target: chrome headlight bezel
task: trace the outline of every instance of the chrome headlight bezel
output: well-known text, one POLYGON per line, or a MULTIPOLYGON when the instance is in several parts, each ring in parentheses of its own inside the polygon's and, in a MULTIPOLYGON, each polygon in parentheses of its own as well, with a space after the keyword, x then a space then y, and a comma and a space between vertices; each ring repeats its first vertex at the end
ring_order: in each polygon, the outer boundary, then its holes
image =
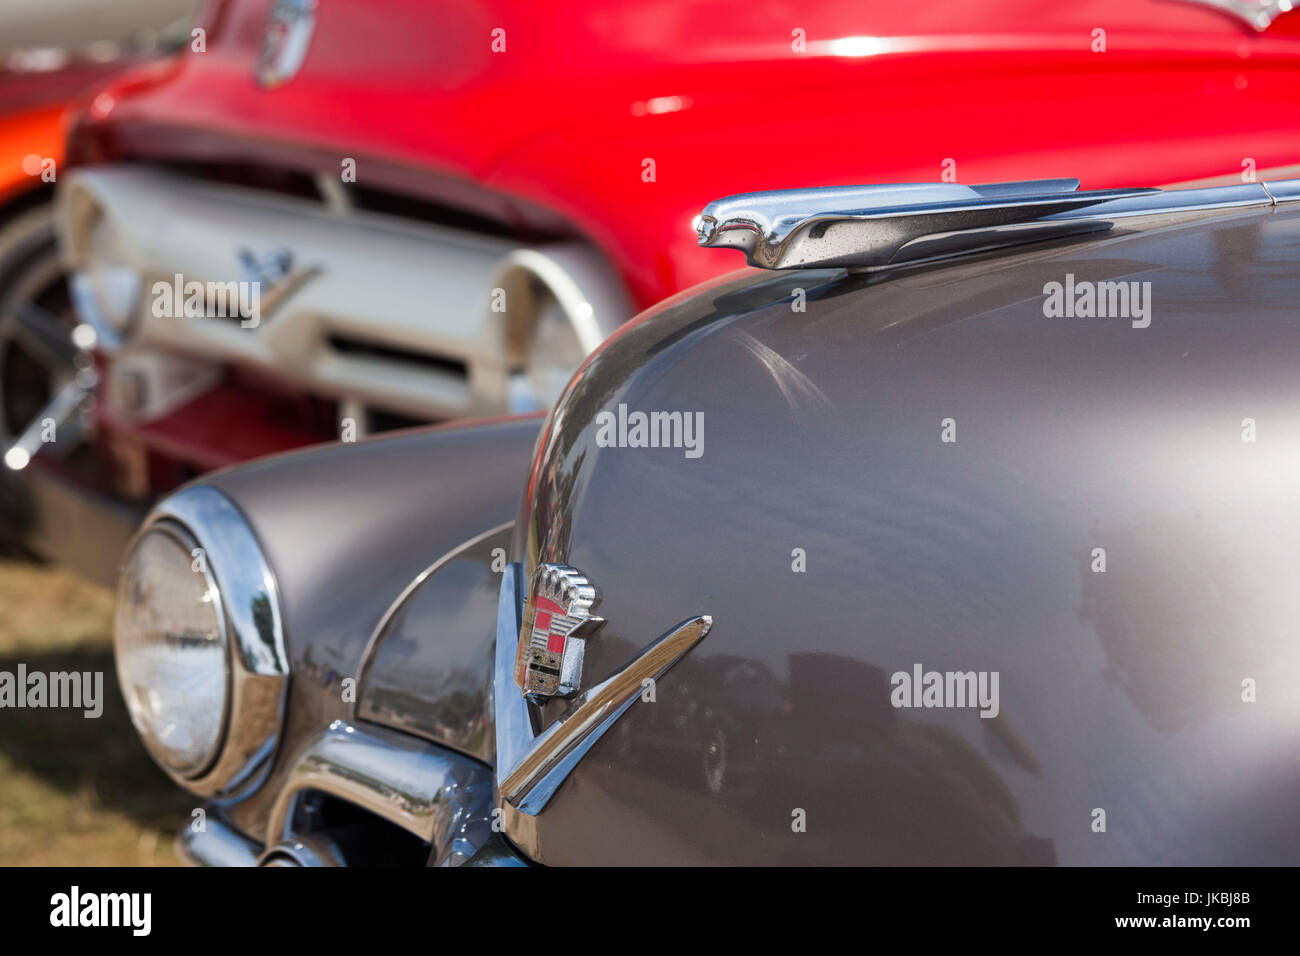
POLYGON ((210 486, 197 484, 168 497, 153 510, 129 544, 128 556, 149 532, 162 530, 202 550, 210 585, 216 589, 219 619, 224 632, 228 685, 217 746, 211 757, 189 773, 157 762, 176 783, 203 797, 224 798, 244 795, 260 784, 279 740, 287 698, 289 667, 276 580, 256 535, 238 508, 225 494, 210 486))

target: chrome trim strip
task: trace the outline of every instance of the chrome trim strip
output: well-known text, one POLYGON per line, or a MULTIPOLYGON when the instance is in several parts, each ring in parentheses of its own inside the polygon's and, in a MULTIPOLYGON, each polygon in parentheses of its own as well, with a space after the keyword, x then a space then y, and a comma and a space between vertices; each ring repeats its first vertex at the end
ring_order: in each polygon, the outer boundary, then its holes
POLYGON ((708 633, 712 625, 711 616, 698 616, 681 623, 645 647, 637 658, 609 678, 580 695, 570 713, 556 721, 535 739, 519 764, 512 769, 500 785, 503 798, 524 813, 535 814, 541 810, 557 788, 591 747, 638 698, 646 680, 657 680, 708 633))
POLYGON ((209 807, 205 817, 203 830, 196 832, 191 824, 187 824, 177 835, 175 845, 177 854, 185 864, 192 866, 219 867, 253 867, 258 865, 260 847, 215 816, 209 807))
POLYGON ((633 660, 607 679, 575 697, 571 711, 538 734, 533 728, 530 709, 514 679, 514 652, 519 634, 518 564, 514 562, 503 576, 499 608, 494 689, 497 743, 496 781, 500 799, 518 812, 532 816, 541 811, 562 782, 594 744, 637 699, 646 680, 657 680, 709 633, 713 622, 708 614, 687 619, 645 646, 633 660))
POLYGON ((272 846, 310 836, 292 833, 294 811, 304 791, 318 791, 343 799, 411 832, 433 845, 433 865, 458 865, 473 856, 490 835, 492 775, 485 765, 414 737, 370 725, 363 727, 337 719, 293 761, 291 771, 271 810, 265 844, 272 846))
POLYGON ((502 768, 513 768, 520 763, 536 735, 528 702, 514 680, 514 671, 521 620, 521 596, 519 590, 520 563, 514 562, 508 565, 503 573, 498 608, 492 709, 494 721, 497 779, 502 777, 502 768))
POLYGON ((1117 221, 1156 220, 1222 214, 1236 210, 1270 207, 1300 199, 1300 180, 1164 191, 1150 188, 1080 191, 1078 179, 1062 179, 966 186, 949 183, 901 184, 771 191, 731 196, 709 203, 695 223, 699 246, 740 249, 749 265, 772 269, 835 267, 872 270, 955 254, 1111 229, 1117 221))
POLYGON ((1300 201, 1300 179, 1289 179, 1265 183, 1261 183, 1276 206, 1284 203, 1300 201))
POLYGON ((1271 195, 1262 183, 1207 187, 1186 190, 1156 191, 1138 196, 1122 197, 1095 204, 1084 209, 1070 211, 1044 218, 1057 220, 1072 219, 1086 219, 1094 221, 1136 217, 1161 216, 1267 206, 1272 204, 1271 195))
POLYGON ((230 693, 221 749, 209 768, 192 779, 163 767, 177 783, 200 795, 225 798, 243 796, 261 784, 281 732, 287 700, 289 665, 275 577, 249 523, 229 497, 208 485, 189 486, 163 500, 149 515, 128 546, 128 554, 138 540, 160 523, 181 526, 204 552, 207 570, 215 581, 224 612, 227 636, 230 693))

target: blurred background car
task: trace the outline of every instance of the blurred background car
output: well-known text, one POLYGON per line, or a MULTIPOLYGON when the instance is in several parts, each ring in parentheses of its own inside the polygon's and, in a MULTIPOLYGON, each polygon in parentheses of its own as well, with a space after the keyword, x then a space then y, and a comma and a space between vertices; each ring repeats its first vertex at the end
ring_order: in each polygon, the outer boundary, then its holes
MULTIPOLYGON (((167 831, 184 820, 189 801, 169 796, 142 748, 136 745, 113 679, 109 627, 113 595, 62 568, 44 566, 4 551, 4 539, 27 518, 21 503, 0 488, 0 671, 13 673, 19 664, 41 671, 98 671, 106 674, 104 712, 97 721, 68 710, 5 710, 0 729, 0 864, 161 864, 175 861, 167 831)), ((0 379, 8 384, 0 398, 6 416, 21 418, 24 412, 12 403, 40 397, 41 376, 32 381, 11 343, 20 336, 12 302, 33 301, 62 313, 67 295, 53 229, 52 197, 63 168, 67 117, 88 92, 128 66, 165 53, 187 36, 196 0, 17 0, 0 5, 0 353, 15 364, 0 366, 0 379)))
POLYGON ((435 5, 418 0, 216 0, 205 5, 182 52, 119 75, 91 97, 68 141, 69 172, 59 178, 59 235, 73 306, 47 309, 45 379, 4 375, 0 387, 19 393, 0 430, 10 467, 28 471, 21 504, 31 545, 105 579, 146 504, 200 473, 272 452, 421 423, 545 409, 594 345, 638 310, 735 265, 695 254, 688 224, 708 199, 759 188, 899 181, 998 181, 1080 174, 1086 188, 1251 176, 1300 156, 1300 107, 1294 96, 1300 17, 1238 16, 1207 3, 1117 0, 1045 7, 1029 0, 997 0, 936 8, 837 0, 817 4, 659 1, 620 8, 573 0, 540 8, 513 0, 435 5), (39 422, 82 423, 57 443, 43 441, 39 422))
MULTIPOLYGON (((24 467, 30 452, 15 444, 29 424, 41 425, 42 411, 77 375, 69 334, 73 326, 68 287, 55 236, 53 198, 64 165, 67 126, 91 91, 129 67, 173 52, 189 35, 190 23, 199 0, 126 0, 117 4, 98 0, 52 0, 46 3, 7 5, 0 12, 0 446, 9 469, 24 467)), ((0 543, 20 541, 31 524, 31 502, 0 480, 0 543)), ((48 442, 47 458, 77 449, 84 404, 68 402, 63 443, 48 442)))

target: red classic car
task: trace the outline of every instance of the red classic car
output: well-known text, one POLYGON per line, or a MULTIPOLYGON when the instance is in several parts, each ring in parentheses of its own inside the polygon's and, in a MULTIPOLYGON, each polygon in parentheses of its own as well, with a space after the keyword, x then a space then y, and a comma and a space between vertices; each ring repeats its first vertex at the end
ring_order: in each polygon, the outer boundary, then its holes
POLYGON ((586 353, 634 312, 736 265, 726 257, 699 256, 688 224, 711 198, 773 187, 921 181, 973 183, 1080 175, 1086 188, 1278 176, 1300 156, 1300 16, 1282 12, 1289 4, 1132 0, 1053 5, 1017 0, 942 4, 716 2, 428 4, 425 0, 217 0, 207 6, 184 53, 123 74, 94 96, 67 144, 71 172, 60 180, 59 231, 77 314, 49 317, 45 351, 65 363, 25 405, 35 416, 0 422, 8 465, 25 471, 29 540, 106 577, 141 506, 198 473, 273 451, 410 424, 545 409, 586 353), (40 425, 87 411, 92 425, 75 448, 45 440, 40 425))

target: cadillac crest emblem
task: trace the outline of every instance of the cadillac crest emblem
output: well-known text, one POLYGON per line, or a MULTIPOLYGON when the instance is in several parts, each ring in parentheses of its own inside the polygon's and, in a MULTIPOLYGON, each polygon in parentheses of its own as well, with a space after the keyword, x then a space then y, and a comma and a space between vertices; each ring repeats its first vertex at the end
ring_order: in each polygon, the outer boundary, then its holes
POLYGON ((590 608, 598 599, 597 591, 580 571, 567 565, 543 563, 537 567, 524 609, 516 656, 515 677, 525 696, 537 699, 571 695, 580 688, 586 639, 604 624, 604 619, 590 615, 590 608))

